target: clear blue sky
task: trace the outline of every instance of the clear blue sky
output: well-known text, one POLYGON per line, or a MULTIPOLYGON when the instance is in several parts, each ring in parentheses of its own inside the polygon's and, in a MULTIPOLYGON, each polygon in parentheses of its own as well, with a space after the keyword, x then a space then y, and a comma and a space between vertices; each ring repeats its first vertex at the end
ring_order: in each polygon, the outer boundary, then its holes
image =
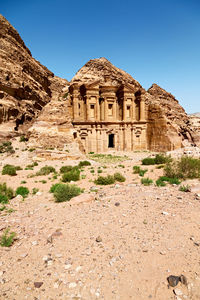
POLYGON ((200 0, 114 0, 87 0, 83 1, 63 0, 0 0, 0 11, 17 30, 31 51, 33 56, 58 76, 71 80, 77 71, 89 60, 94 58, 105 57, 118 67, 122 68, 138 80, 145 89, 149 88, 152 83, 156 83, 173 94, 189 114, 200 110, 200 0))

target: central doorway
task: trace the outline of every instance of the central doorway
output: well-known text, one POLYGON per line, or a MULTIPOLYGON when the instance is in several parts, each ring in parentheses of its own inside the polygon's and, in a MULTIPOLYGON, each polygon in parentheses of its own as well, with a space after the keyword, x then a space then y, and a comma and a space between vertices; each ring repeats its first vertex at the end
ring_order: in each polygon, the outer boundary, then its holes
POLYGON ((108 148, 114 148, 114 134, 109 134, 108 137, 108 148))

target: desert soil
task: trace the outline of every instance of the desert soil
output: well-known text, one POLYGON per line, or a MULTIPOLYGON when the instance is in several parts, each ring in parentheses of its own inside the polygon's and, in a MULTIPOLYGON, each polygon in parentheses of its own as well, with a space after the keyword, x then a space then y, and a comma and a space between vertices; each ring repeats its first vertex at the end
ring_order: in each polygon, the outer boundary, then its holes
MULTIPOLYGON (((50 165, 55 167, 58 172, 62 165, 76 165, 80 161, 44 161, 32 170, 24 170, 27 164, 32 163, 36 154, 26 150, 26 143, 19 143, 16 139, 13 143, 14 147, 19 149, 12 155, 1 154, 1 171, 4 164, 8 163, 21 166, 23 170, 17 172, 17 176, 0 175, 0 183, 5 182, 14 189, 21 185, 28 187, 30 191, 34 188, 38 188, 39 192, 35 195, 31 194, 23 200, 19 197, 12 199, 6 210, 0 212, 0 236, 8 226, 17 234, 17 239, 10 248, 0 247, 0 299, 19 300, 25 299, 32 300, 89 299, 122 300, 132 299, 136 300, 157 299, 161 300, 178 299, 200 299, 200 261, 199 257, 200 245, 200 199, 198 195, 199 181, 193 181, 189 182, 195 192, 184 193, 180 191, 178 186, 169 185, 165 187, 145 186, 140 183, 141 177, 133 173, 133 165, 141 165, 141 159, 149 155, 149 153, 136 153, 128 154, 129 159, 124 161, 106 165, 90 160, 93 166, 84 167, 83 173, 87 177, 76 184, 85 189, 84 193, 92 195, 93 201, 76 204, 72 202, 55 203, 53 196, 49 191, 52 184, 59 182, 60 178, 54 179, 52 174, 45 176, 26 177, 31 174, 35 174, 43 165, 50 165), (126 177, 126 181, 109 186, 97 186, 97 191, 91 191, 95 185, 93 181, 98 176, 97 171, 100 166, 104 175, 120 172, 126 177), (184 286, 180 282, 176 288, 168 287, 167 276, 185 274, 188 281, 188 286, 184 286), (95 174, 91 174, 91 167, 95 170, 95 174), (9 213, 11 207, 14 211, 9 213), (21 184, 22 180, 27 183, 21 184), (125 168, 120 167, 121 163, 125 168)), ((144 175, 155 180, 164 173, 162 169, 158 169, 154 166, 147 166, 148 172, 144 175)))

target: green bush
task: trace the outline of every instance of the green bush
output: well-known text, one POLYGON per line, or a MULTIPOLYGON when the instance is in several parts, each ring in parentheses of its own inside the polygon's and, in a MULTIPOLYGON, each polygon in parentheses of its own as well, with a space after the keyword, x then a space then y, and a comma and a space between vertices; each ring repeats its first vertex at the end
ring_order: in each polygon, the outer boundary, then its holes
POLYGON ((167 177, 174 177, 182 179, 190 178, 191 179, 196 178, 200 178, 200 159, 197 159, 186 156, 182 156, 179 160, 174 160, 168 163, 167 164, 164 170, 167 177))
POLYGON ((141 166, 133 166, 133 173, 135 174, 139 174, 140 170, 141 170, 140 167, 141 166))
POLYGON ((142 178, 141 181, 142 184, 146 186, 148 186, 152 184, 153 182, 154 181, 148 178, 142 178))
POLYGON ((34 195, 40 190, 37 188, 33 188, 32 190, 32 194, 34 195))
POLYGON ((2 175, 8 175, 13 176, 17 175, 16 171, 16 167, 12 165, 6 164, 8 165, 4 165, 2 172, 2 175))
POLYGON ((1 235, 0 244, 3 247, 10 247, 14 242, 14 238, 16 237, 16 233, 14 232, 10 232, 10 228, 7 228, 4 232, 2 236, 1 235))
POLYGON ((144 175, 147 171, 147 169, 141 169, 140 166, 133 166, 133 173, 135 174, 139 174, 139 176, 143 177, 144 175))
POLYGON ((58 184, 55 188, 53 194, 54 194, 55 202, 63 202, 68 201, 72 198, 79 195, 83 192, 78 186, 69 184, 58 184))
POLYGON ((54 193, 55 189, 62 184, 60 183, 55 183, 57 184, 53 184, 50 189, 49 191, 50 193, 54 193))
POLYGON ((68 165, 66 166, 62 166, 60 169, 60 173, 66 173, 72 170, 73 168, 74 167, 68 165))
POLYGON ((102 173, 102 171, 103 170, 99 169, 97 171, 98 174, 102 173))
POLYGON ((51 173, 55 173, 56 171, 54 167, 50 166, 45 166, 41 168, 36 174, 37 176, 48 175, 51 173))
POLYGON ((5 152, 10 153, 12 153, 10 154, 15 153, 14 148, 13 150, 12 143, 10 142, 4 142, 0 144, 0 153, 7 153, 5 152))
POLYGON ((139 176, 143 177, 144 175, 147 171, 146 169, 142 170, 142 168, 139 173, 139 176))
POLYGON ((8 203, 8 200, 12 199, 14 196, 14 192, 12 188, 7 187, 6 183, 2 183, 4 184, 0 184, 0 203, 8 203))
POLYGON ((188 185, 184 186, 183 184, 182 186, 180 186, 179 190, 183 192, 191 192, 191 187, 188 185))
POLYGON ((26 166, 26 169, 32 169, 36 166, 38 166, 38 163, 36 162, 33 163, 26 166))
POLYGON ((163 155, 164 154, 157 154, 155 157, 155 164, 159 164, 157 165, 162 164, 164 164, 171 161, 172 160, 171 157, 163 155))
POLYGON ((115 179, 114 176, 108 175, 106 176, 99 176, 95 181, 94 180, 95 184, 100 185, 108 185, 113 184, 115 183, 115 179))
POLYGON ((28 137, 27 139, 23 134, 20 138, 19 142, 24 142, 28 141, 28 137))
POLYGON ((72 169, 72 170, 68 172, 63 174, 62 177, 62 182, 65 182, 76 181, 80 180, 80 170, 74 169, 72 169))
POLYGON ((79 162, 78 166, 81 167, 85 166, 89 166, 92 164, 90 162, 85 160, 86 161, 83 161, 79 162))
POLYGON ((121 182, 125 182, 126 178, 120 173, 115 173, 114 176, 115 181, 121 182))
POLYGON ((163 186, 161 187, 166 186, 166 183, 160 179, 156 180, 156 185, 159 186, 163 186))
POLYGON ((24 198, 26 198, 27 197, 29 193, 29 189, 26 187, 21 186, 17 188, 16 191, 16 195, 20 195, 24 198))
POLYGON ((170 184, 174 184, 179 185, 181 183, 179 179, 175 177, 160 176, 158 180, 165 182, 169 182, 170 184))
POLYGON ((155 165, 163 164, 167 163, 171 161, 171 158, 168 156, 166 156, 162 154, 157 154, 155 157, 155 158, 148 157, 143 159, 142 162, 143 165, 153 165, 157 164, 155 165))
POLYGON ((142 165, 155 165, 155 158, 153 158, 147 157, 149 158, 144 158, 142 161, 142 165))

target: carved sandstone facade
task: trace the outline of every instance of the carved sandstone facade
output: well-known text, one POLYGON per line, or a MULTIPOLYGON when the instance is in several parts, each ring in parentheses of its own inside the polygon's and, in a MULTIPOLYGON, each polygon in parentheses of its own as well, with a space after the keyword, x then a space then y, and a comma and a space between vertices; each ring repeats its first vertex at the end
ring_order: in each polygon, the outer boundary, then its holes
POLYGON ((111 83, 105 76, 105 81, 103 84, 99 81, 88 84, 72 83, 69 89, 69 93, 72 110, 72 123, 75 130, 74 137, 79 139, 86 153, 90 152, 94 152, 98 153, 107 151, 111 148, 120 151, 124 151, 143 150, 147 149, 147 131, 146 106, 139 90, 137 92, 130 84, 123 84, 111 83))

